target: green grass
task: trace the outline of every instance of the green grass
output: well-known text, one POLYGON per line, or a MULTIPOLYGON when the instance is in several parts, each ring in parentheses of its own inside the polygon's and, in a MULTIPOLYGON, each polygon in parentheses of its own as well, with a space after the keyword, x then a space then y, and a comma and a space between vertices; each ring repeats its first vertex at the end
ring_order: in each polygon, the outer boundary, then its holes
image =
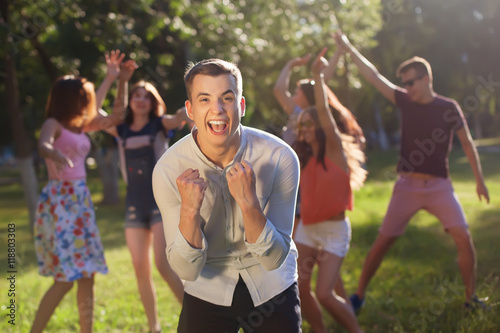
POLYGON ((474 140, 477 146, 487 146, 496 145, 496 146, 500 145, 500 137, 495 137, 493 138, 486 138, 474 140))
MULTIPOLYGON (((450 155, 450 167, 455 189, 462 202, 476 246, 478 261, 477 292, 480 297, 488 295, 492 310, 465 315, 463 311, 463 289, 456 259, 456 251, 452 240, 442 229, 438 221, 428 213, 421 211, 412 220, 405 235, 399 239, 387 255, 381 267, 369 287, 366 304, 358 318, 360 325, 367 332, 500 332, 500 291, 499 287, 500 267, 500 220, 500 153, 484 151, 480 154, 491 199, 490 205, 478 201, 475 191, 475 182, 464 154, 458 149, 450 155)), ((41 298, 50 285, 51 279, 38 276, 32 240, 27 223, 28 215, 19 183, 0 186, 0 214, 3 222, 0 226, 0 300, 0 332, 28 332, 41 298), (7 324, 8 284, 5 278, 7 270, 7 226, 10 222, 16 225, 17 272, 16 277, 16 326, 7 324)), ((147 332, 147 322, 137 291, 130 256, 125 244, 123 229, 124 205, 113 207, 97 206, 98 223, 103 240, 110 274, 97 276, 95 286, 95 332, 147 332)), ((370 174, 366 186, 356 194, 355 209, 350 215, 353 232, 351 249, 341 270, 348 293, 355 290, 364 259, 376 235, 389 201, 395 176, 396 152, 370 152, 368 164, 370 174)), ((162 278, 154 271, 160 317, 164 332, 175 332, 180 307, 162 278)), ((49 322, 47 332, 78 332, 78 317, 76 309, 76 293, 73 289, 62 302, 49 322)), ((89 184, 95 203, 100 202, 100 183, 91 172, 89 184)), ((333 333, 343 331, 326 312, 324 317, 333 333)), ((311 332, 305 322, 303 332, 311 332)))

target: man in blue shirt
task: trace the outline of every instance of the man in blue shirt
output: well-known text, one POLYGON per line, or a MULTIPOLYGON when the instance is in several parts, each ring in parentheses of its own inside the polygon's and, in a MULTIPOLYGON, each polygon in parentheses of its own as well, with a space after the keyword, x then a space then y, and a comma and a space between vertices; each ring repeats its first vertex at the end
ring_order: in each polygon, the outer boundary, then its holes
POLYGON ((247 332, 301 332, 301 322, 297 283, 297 253, 292 234, 299 175, 299 162, 293 150, 281 140, 262 131, 243 126, 240 122, 245 110, 241 74, 235 65, 219 59, 209 59, 191 65, 186 72, 185 81, 188 98, 185 104, 188 116, 196 123, 192 132, 169 149, 158 162, 153 173, 154 194, 162 215, 167 243, 167 256, 173 269, 185 283, 185 294, 178 328, 178 332, 237 332, 240 327, 247 332))

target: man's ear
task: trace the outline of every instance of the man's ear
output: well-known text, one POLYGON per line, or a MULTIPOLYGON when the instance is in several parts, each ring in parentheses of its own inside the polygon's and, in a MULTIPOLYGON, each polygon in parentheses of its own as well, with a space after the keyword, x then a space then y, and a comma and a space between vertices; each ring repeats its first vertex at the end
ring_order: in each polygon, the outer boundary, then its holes
POLYGON ((427 82, 426 83, 428 84, 432 82, 432 81, 431 77, 427 74, 426 75, 425 73, 424 78, 427 82))
POLYGON ((186 100, 185 103, 186 111, 188 118, 194 121, 192 111, 192 105, 189 100, 186 100))
POLYGON ((242 118, 245 114, 245 109, 246 105, 245 103, 245 99, 242 95, 242 97, 240 101, 241 115, 242 118))

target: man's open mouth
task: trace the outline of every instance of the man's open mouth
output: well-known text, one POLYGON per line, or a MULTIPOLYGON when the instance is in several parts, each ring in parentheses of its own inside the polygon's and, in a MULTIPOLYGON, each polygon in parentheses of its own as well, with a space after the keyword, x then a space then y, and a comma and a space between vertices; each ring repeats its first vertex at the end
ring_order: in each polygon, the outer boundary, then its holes
POLYGON ((228 126, 228 123, 225 121, 218 121, 214 120, 208 122, 208 125, 214 134, 221 134, 225 132, 228 126))

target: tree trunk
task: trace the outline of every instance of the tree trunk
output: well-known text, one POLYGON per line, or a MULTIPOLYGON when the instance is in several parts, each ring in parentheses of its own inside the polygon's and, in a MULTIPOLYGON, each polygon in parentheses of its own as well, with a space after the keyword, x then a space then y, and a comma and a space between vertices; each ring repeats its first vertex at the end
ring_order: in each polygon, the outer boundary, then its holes
MULTIPOLYGON (((24 194, 29 212, 31 232, 33 232, 33 228, 35 220, 35 214, 38 192, 38 182, 36 177, 34 168, 31 143, 27 134, 19 104, 19 90, 15 62, 15 58, 12 50, 6 50, 4 62, 6 75, 6 92, 7 108, 9 116, 10 125, 12 129, 16 160, 19 165, 24 194)), ((9 3, 5 1, 1 6, 2 17, 5 25, 9 25, 9 3)))
POLYGON ((378 139, 379 146, 381 150, 385 151, 389 149, 389 144, 386 132, 383 125, 382 116, 381 118, 379 103, 375 101, 374 106, 374 113, 377 130, 378 136, 377 135, 378 139))
POLYGON ((38 40, 38 35, 37 35, 31 39, 31 41, 34 47, 38 52, 39 56, 48 75, 51 81, 51 82, 55 82, 57 80, 58 76, 57 70, 50 60, 50 58, 45 50, 38 40))
MULTIPOLYGON (((35 174, 33 162, 32 149, 23 120, 19 104, 19 90, 14 57, 11 51, 7 51, 5 58, 6 84, 6 90, 7 108, 13 135, 13 139, 15 146, 15 153, 16 159, 19 164, 24 194, 28 209, 29 210, 31 231, 33 231, 35 211, 36 207, 38 191, 38 183, 35 174)), ((7 13, 3 13, 4 19, 7 13)))
POLYGON ((479 108, 474 112, 472 113, 473 119, 473 138, 475 139, 479 139, 483 138, 482 128, 481 123, 481 117, 480 110, 479 108))
POLYGON ((103 198, 100 204, 105 205, 116 205, 119 203, 118 186, 118 151, 116 147, 105 146, 96 148, 93 155, 96 161, 98 172, 103 185, 103 198))
POLYGON ((24 158, 15 158, 19 166, 21 175, 21 179, 26 202, 29 210, 29 214, 31 229, 30 229, 33 233, 33 228, 35 221, 35 214, 37 205, 38 197, 38 183, 33 164, 33 158, 31 156, 24 158))

